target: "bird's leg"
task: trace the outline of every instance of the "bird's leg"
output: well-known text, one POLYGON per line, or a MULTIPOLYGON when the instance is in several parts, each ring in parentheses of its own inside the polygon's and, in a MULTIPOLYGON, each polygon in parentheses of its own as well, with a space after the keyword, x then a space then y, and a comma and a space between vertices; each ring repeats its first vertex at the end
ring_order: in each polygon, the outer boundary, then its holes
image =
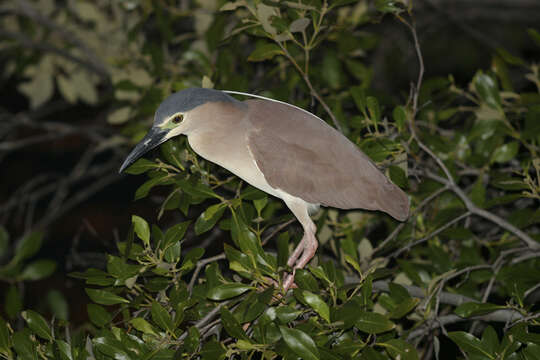
POLYGON ((301 224, 304 230, 304 234, 301 240, 289 258, 287 264, 294 269, 293 270, 292 274, 286 275, 283 284, 284 293, 294 285, 294 278, 295 270, 299 268, 303 268, 313 257, 318 246, 316 236, 315 238, 316 229, 315 225, 309 216, 307 204, 299 199, 284 199, 287 205, 301 224))
POLYGON ((304 250, 305 242, 306 235, 304 233, 304 235, 293 252, 290 256, 287 262, 288 267, 293 267, 300 256, 304 250))
MULTIPOLYGON (((294 277, 296 269, 300 269, 304 267, 314 256, 316 252, 318 246, 318 242, 315 235, 314 231, 309 231, 305 230, 305 232, 301 242, 299 245, 302 245, 302 256, 297 261, 296 258, 294 264, 288 266, 292 266, 294 265, 292 274, 288 274, 285 278, 283 284, 284 294, 294 285, 294 277)), ((296 248, 295 251, 296 254, 296 248)))

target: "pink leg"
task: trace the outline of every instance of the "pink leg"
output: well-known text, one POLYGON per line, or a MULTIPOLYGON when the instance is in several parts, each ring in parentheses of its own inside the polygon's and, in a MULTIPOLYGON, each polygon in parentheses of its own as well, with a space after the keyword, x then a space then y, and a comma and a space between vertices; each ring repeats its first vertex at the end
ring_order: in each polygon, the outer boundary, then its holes
POLYGON ((306 235, 304 235, 293 252, 290 256, 287 262, 288 267, 293 267, 297 260, 299 258, 303 251, 305 246, 306 235))
POLYGON ((314 234, 306 232, 302 240, 304 244, 303 248, 303 252, 301 258, 294 264, 293 273, 286 276, 283 285, 283 289, 285 294, 294 284, 294 280, 295 270, 305 267, 314 256, 316 252, 318 246, 318 242, 314 234))
POLYGON ((293 267, 293 273, 286 276, 282 286, 285 294, 294 284, 294 278, 295 270, 299 268, 303 268, 314 256, 318 246, 318 242, 315 235, 316 231, 316 227, 309 216, 307 208, 307 204, 299 199, 284 199, 287 205, 304 228, 304 236, 288 260, 287 265, 293 267))

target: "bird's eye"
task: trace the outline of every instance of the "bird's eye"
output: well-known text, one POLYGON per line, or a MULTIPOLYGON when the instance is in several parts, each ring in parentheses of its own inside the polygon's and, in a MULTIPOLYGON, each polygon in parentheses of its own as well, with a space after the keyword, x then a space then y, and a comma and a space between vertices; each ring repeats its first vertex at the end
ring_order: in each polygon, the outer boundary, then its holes
POLYGON ((182 122, 183 120, 183 115, 179 114, 177 115, 175 115, 172 119, 172 121, 174 124, 178 124, 182 122))

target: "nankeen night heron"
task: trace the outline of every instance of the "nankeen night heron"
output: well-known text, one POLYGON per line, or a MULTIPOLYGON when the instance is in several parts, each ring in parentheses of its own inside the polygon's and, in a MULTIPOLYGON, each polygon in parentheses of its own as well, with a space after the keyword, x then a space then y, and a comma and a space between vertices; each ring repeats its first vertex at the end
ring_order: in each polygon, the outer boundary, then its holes
MULTIPOLYGON (((309 214, 320 205, 344 209, 355 209, 380 210, 401 221, 408 217, 409 203, 407 195, 387 178, 363 152, 343 135, 316 116, 294 105, 246 93, 199 88, 189 88, 173 94, 161 103, 155 114, 153 126, 147 134, 128 156, 120 168, 121 172, 144 154, 172 137, 185 134, 193 150, 202 157, 227 169, 253 186, 282 199, 301 224, 304 231, 303 238, 288 259, 288 265, 295 269, 304 267, 315 254, 318 244, 316 237, 316 227, 309 214), (245 95, 254 99, 240 101, 227 94, 245 95)), ((284 288, 289 288, 294 280, 290 275, 285 281, 284 288)))

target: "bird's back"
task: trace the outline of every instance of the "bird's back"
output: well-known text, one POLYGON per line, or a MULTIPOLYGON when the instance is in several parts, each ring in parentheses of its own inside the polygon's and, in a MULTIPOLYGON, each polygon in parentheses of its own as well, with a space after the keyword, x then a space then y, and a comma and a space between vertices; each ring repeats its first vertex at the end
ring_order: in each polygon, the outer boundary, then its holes
POLYGON ((248 145, 257 165, 271 186, 285 191, 310 203, 346 209, 359 208, 384 211, 399 220, 404 220, 408 217, 409 201, 405 193, 382 174, 371 160, 343 135, 312 114, 290 105, 268 100, 248 100, 248 117, 251 126, 248 135, 248 145))

